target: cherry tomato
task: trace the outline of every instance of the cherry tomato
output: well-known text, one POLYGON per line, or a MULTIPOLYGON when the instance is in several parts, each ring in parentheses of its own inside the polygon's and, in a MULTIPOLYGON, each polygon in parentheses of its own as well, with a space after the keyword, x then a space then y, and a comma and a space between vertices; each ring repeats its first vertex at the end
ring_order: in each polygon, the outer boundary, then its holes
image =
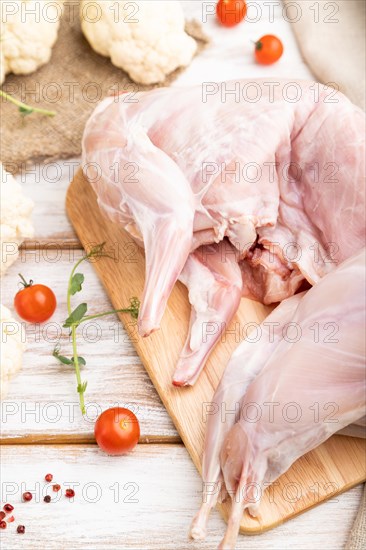
POLYGON ((255 43, 255 58, 258 63, 266 65, 272 64, 280 59, 283 53, 283 47, 282 43, 276 36, 272 35, 266 35, 261 38, 255 43))
POLYGON ((115 407, 106 410, 99 416, 96 422, 94 431, 96 440, 99 447, 109 455, 119 455, 124 454, 134 449, 138 442, 140 434, 140 428, 138 420, 134 413, 128 409, 119 407, 115 407))
POLYGON ((217 16, 222 25, 228 27, 232 27, 236 25, 242 21, 245 17, 247 9, 246 4, 244 0, 221 0, 217 3, 216 10, 217 16))
POLYGON ((24 288, 17 292, 14 299, 14 306, 17 313, 23 320, 33 323, 41 323, 47 321, 54 313, 57 304, 55 295, 50 288, 42 284, 33 284, 33 280, 27 283, 22 275, 18 275, 21 277, 24 288))

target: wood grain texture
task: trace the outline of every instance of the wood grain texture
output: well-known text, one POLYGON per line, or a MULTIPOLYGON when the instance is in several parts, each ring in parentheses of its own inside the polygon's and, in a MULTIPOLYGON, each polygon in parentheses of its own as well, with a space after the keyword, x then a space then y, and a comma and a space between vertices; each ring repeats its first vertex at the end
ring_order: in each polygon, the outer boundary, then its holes
MULTIPOLYGON (((216 387, 230 356, 238 344, 233 333, 216 347, 198 381, 194 387, 176 388, 171 383, 173 371, 186 336, 190 310, 186 291, 182 284, 177 284, 172 293, 159 331, 144 339, 140 338, 126 315, 120 316, 149 375, 176 427, 196 467, 200 471, 205 428, 204 415, 205 405, 211 401, 216 387)), ((241 530, 246 533, 257 533, 273 527, 315 505, 332 495, 351 487, 365 479, 365 442, 355 439, 336 436, 297 461, 287 473, 280 478, 274 492, 278 491, 277 497, 272 501, 270 489, 264 493, 258 518, 253 518, 244 513, 241 530), (301 498, 293 502, 280 498, 292 483, 301 487, 301 498), (319 483, 319 488, 314 498, 313 483, 319 483)), ((130 237, 120 228, 103 217, 97 205, 95 193, 79 171, 67 191, 66 208, 71 221, 83 245, 88 249, 91 243, 106 242, 106 250, 113 252, 121 250, 130 243, 130 237)), ((93 264, 116 310, 124 307, 131 296, 141 296, 144 282, 144 259, 142 250, 135 249, 133 262, 120 257, 98 259, 93 264)), ((248 300, 243 300, 238 312, 231 325, 243 327, 249 322, 260 323, 269 311, 265 306, 248 300)), ((222 510, 225 517, 228 513, 228 505, 223 505, 222 510)))
MULTIPOLYGON (((87 548, 98 550, 112 549, 161 550, 212 550, 217 547, 224 530, 224 523, 217 511, 213 511, 205 541, 189 541, 188 536, 189 525, 200 504, 201 480, 183 445, 139 445, 132 454, 121 457, 109 457, 99 451, 96 446, 73 446, 47 445, 43 446, 9 446, 1 448, 1 502, 10 501, 15 507, 14 513, 16 520, 1 532, 1 547, 5 550, 18 550, 22 547, 28 550, 83 550, 87 548), (75 482, 76 497, 72 503, 61 494, 50 493, 57 500, 48 504, 43 503, 44 475, 49 472, 53 473, 55 482, 60 483, 63 490, 75 482), (20 496, 25 489, 35 493, 32 502, 22 503, 20 496), (26 525, 26 533, 20 541, 15 528, 20 524, 26 525)), ((298 517, 272 531, 256 536, 238 538, 237 550, 315 550, 339 550, 343 549, 361 498, 361 486, 329 500, 321 506, 298 517)))
MULTIPOLYGON (((66 315, 66 288, 69 275, 74 263, 82 257, 82 250, 23 250, 18 261, 12 265, 2 283, 2 303, 12 309, 13 298, 18 288, 19 271, 28 279, 49 284, 56 294, 58 306, 52 319, 44 325, 23 324, 27 345, 22 368, 18 376, 10 383, 8 396, 1 406, 1 443, 93 442, 94 420, 98 412, 117 404, 130 407, 138 415, 141 425, 141 441, 157 441, 176 442, 180 439, 145 370, 130 339, 117 316, 113 315, 87 323, 83 329, 78 331, 79 353, 86 358, 87 364, 83 369, 83 377, 89 382, 86 394, 87 414, 84 419, 79 410, 75 374, 71 368, 58 362, 52 355, 53 348, 59 341, 63 355, 70 355, 72 350, 68 330, 61 328, 66 315)), ((91 313, 111 310, 112 306, 91 264, 85 261, 80 268, 85 277, 84 290, 72 300, 75 306, 82 301, 86 302, 91 313)))
POLYGON ((59 160, 57 163, 39 164, 27 169, 16 179, 22 186, 25 194, 34 201, 33 220, 36 235, 31 239, 26 239, 21 248, 38 250, 80 248, 80 243, 74 231, 65 214, 64 198, 69 184, 80 164, 80 160, 76 159, 59 160))

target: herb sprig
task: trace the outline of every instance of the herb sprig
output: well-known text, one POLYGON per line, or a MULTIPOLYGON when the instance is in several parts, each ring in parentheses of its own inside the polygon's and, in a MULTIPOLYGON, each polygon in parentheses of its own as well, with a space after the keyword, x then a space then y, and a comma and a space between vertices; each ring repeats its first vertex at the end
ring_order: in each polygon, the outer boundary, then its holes
POLYGON ((52 111, 44 109, 31 106, 18 100, 9 94, 0 89, 0 96, 4 98, 12 103, 18 107, 18 112, 24 117, 33 113, 43 114, 43 115, 51 117, 55 116, 57 114, 56 111, 52 111))
POLYGON ((71 302, 71 297, 81 291, 84 280, 84 275, 76 271, 81 263, 92 258, 110 257, 104 250, 105 242, 92 248, 90 252, 76 263, 71 272, 68 283, 67 294, 67 308, 68 316, 63 325, 64 328, 69 328, 72 340, 72 347, 73 353, 71 359, 60 354, 60 344, 54 348, 53 354, 61 363, 74 366, 77 382, 77 391, 79 395, 80 406, 82 414, 85 414, 85 401, 84 396, 87 386, 87 381, 82 381, 81 376, 80 367, 86 365, 86 360, 82 357, 78 355, 76 332, 79 325, 87 321, 120 312, 130 314, 132 318, 137 319, 139 310, 140 302, 136 297, 131 298, 129 308, 118 309, 90 315, 86 315, 88 308, 87 303, 81 303, 74 309, 72 309, 71 302))

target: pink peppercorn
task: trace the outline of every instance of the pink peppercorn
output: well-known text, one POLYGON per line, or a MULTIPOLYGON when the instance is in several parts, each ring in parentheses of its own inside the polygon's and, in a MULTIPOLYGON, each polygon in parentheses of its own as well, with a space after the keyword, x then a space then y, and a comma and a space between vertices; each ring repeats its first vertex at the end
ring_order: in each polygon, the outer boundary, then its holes
POLYGON ((8 504, 5 504, 3 508, 5 512, 9 513, 10 512, 13 510, 14 510, 14 508, 11 504, 7 503, 8 504))
POLYGON ((32 493, 30 492, 27 492, 23 493, 23 500, 26 501, 31 501, 33 497, 32 493))
POLYGON ((22 534, 26 533, 25 532, 25 526, 21 525, 20 524, 17 528, 17 533, 22 534))
POLYGON ((65 491, 65 495, 67 498, 71 498, 75 496, 75 491, 72 489, 68 489, 65 491))
POLYGON ((4 521, 0 521, 0 528, 2 529, 6 529, 7 525, 8 524, 4 521))
POLYGON ((58 484, 54 484, 52 487, 54 492, 58 492, 61 488, 62 487, 58 484))
POLYGON ((46 474, 45 479, 46 482, 51 482, 53 479, 53 475, 51 474, 46 474))

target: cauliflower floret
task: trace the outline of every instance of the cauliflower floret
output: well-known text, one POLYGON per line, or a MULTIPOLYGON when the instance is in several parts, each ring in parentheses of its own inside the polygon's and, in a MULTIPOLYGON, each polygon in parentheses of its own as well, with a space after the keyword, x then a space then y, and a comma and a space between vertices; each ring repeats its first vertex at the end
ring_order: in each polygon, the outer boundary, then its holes
POLYGON ((22 365, 22 359, 25 346, 22 336, 21 324, 13 318, 9 309, 0 304, 1 341, 0 365, 1 377, 1 399, 5 398, 7 394, 9 381, 20 369, 22 365))
POLYGON ((0 85, 4 80, 7 73, 23 74, 30 74, 49 61, 54 43, 57 37, 64 0, 56 0, 52 2, 45 0, 1 0, 0 7, 1 23, 0 85))
POLYGON ((19 254, 18 248, 25 238, 33 238, 34 230, 31 219, 31 215, 34 205, 32 200, 24 196, 21 185, 17 183, 13 177, 4 169, 2 163, 0 163, 0 173, 1 179, 0 188, 1 194, 0 225, 0 243, 1 247, 0 254, 0 275, 3 275, 8 268, 17 258, 19 254))
POLYGON ((189 65, 196 51, 197 47, 195 40, 184 32, 185 22, 183 11, 180 2, 174 0, 164 1, 155 1, 149 0, 132 2, 120 0, 101 0, 97 1, 81 0, 81 23, 83 32, 89 43, 96 52, 104 56, 110 57, 113 64, 127 72, 133 81, 144 84, 153 84, 163 81, 167 75, 179 67, 189 65))

